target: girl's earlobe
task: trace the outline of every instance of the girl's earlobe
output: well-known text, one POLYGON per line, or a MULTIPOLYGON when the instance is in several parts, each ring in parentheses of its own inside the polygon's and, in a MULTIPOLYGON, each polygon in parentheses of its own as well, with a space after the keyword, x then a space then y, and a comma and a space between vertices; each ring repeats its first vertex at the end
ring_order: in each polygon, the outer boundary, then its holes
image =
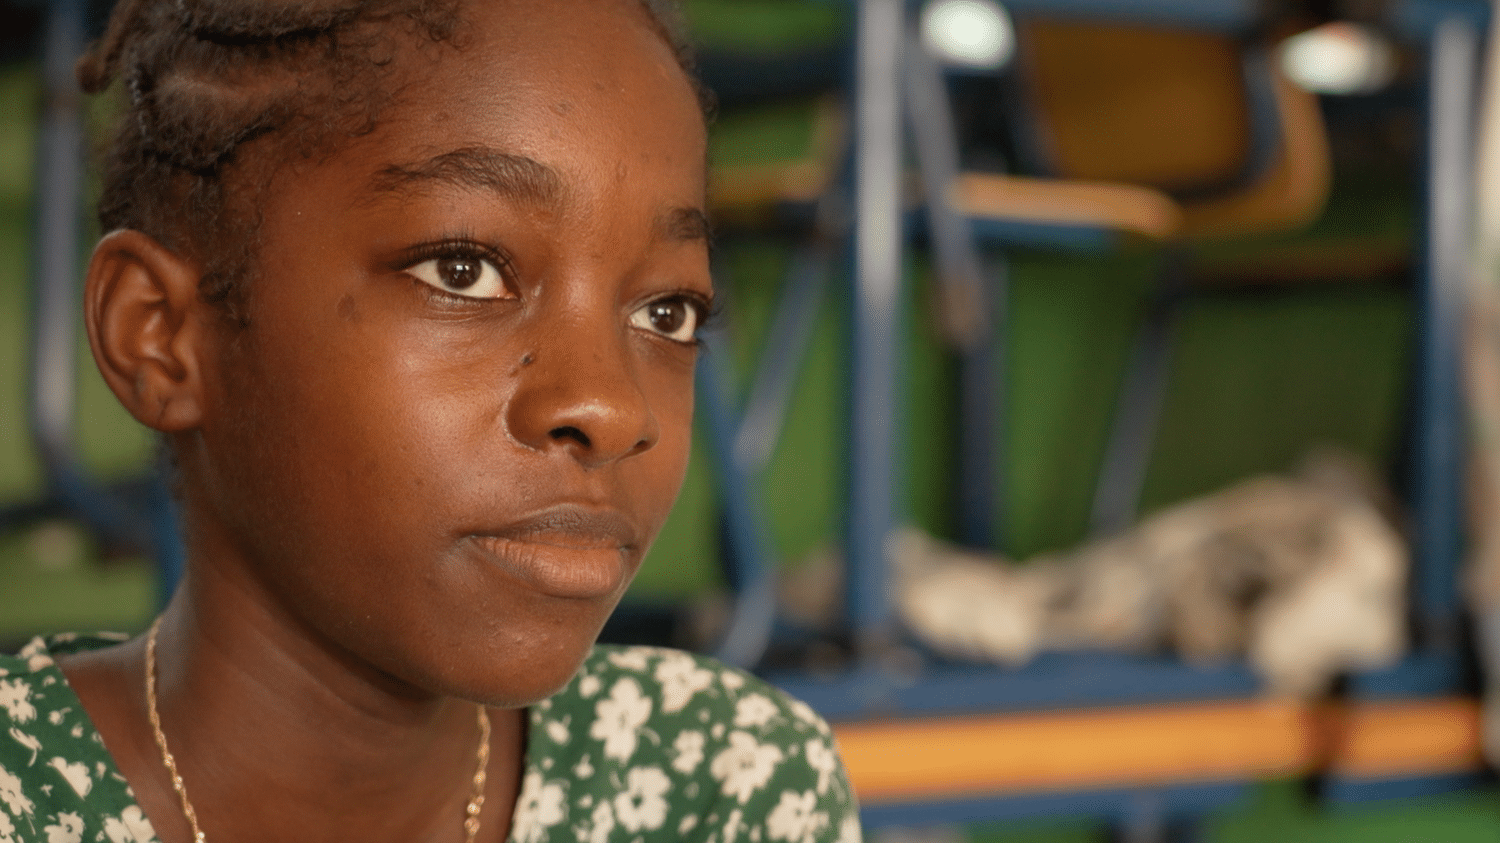
POLYGON ((203 397, 200 365, 207 351, 203 307, 198 291, 200 272, 196 265, 139 230, 118 230, 105 235, 96 246, 87 272, 84 296, 85 321, 93 356, 108 386, 134 418, 151 428, 167 433, 196 427, 202 419, 203 397))

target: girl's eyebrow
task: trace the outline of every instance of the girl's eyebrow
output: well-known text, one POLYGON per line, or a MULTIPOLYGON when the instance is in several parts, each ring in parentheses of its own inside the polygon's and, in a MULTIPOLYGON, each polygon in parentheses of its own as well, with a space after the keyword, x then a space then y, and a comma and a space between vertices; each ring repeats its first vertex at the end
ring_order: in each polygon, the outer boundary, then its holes
POLYGON ((712 225, 702 209, 691 207, 680 207, 671 210, 662 215, 658 222, 658 229, 663 239, 670 242, 688 242, 701 241, 707 243, 712 241, 712 225))
POLYGON ((556 206, 560 202, 563 182, 554 169, 526 156, 502 152, 484 147, 468 147, 440 154, 419 162, 388 165, 377 172, 372 180, 372 189, 377 194, 399 193, 419 189, 428 184, 436 183, 491 191, 536 205, 556 206))
MULTIPOLYGON (((434 183, 490 191, 534 205, 556 207, 562 202, 562 180, 556 170, 527 156, 499 151, 485 147, 466 147, 437 155, 420 162, 388 165, 377 171, 372 180, 372 191, 378 196, 415 191, 434 183)), ((711 242, 712 226, 703 210, 695 207, 678 207, 665 212, 657 220, 657 236, 668 242, 711 242)))

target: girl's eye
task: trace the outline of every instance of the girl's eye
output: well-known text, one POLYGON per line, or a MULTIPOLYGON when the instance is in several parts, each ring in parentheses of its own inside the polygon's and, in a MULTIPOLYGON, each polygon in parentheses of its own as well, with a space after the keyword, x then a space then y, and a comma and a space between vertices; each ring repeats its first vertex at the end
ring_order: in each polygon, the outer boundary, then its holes
POLYGON ((630 324, 635 327, 659 334, 671 340, 686 344, 694 343, 701 319, 699 307, 685 296, 673 296, 651 301, 630 315, 630 324))
POLYGON ((444 292, 468 298, 483 299, 495 299, 508 297, 509 291, 506 286, 504 274, 491 260, 471 255, 451 255, 422 261, 404 270, 409 274, 421 281, 444 292))

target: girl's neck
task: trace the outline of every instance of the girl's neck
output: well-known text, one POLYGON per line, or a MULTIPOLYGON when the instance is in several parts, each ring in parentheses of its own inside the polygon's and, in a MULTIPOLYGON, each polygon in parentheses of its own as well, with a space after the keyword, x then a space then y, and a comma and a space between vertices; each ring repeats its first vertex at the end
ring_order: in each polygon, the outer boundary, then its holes
MULTIPOLYGON (((261 598, 255 584, 200 570, 189 579, 164 614, 157 647, 158 708, 163 730, 210 843, 273 839, 290 841, 338 839, 463 841, 462 818, 471 795, 479 733, 473 703, 423 693, 320 639, 261 598)), ((191 839, 146 715, 144 645, 139 639, 123 646, 71 658, 62 665, 164 843, 191 839)), ((490 711, 493 733, 480 840, 504 841, 519 784, 524 746, 524 711, 497 709, 490 711)))

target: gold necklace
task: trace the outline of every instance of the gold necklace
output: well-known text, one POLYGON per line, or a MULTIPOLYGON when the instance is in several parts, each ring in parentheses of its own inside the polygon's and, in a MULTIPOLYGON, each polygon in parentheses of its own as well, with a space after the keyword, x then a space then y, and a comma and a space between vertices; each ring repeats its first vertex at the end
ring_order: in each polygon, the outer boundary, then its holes
MULTIPOLYGON (((151 625, 146 642, 145 677, 148 717, 155 740, 186 819, 192 831, 194 843, 205 843, 206 838, 198 823, 196 812, 189 800, 180 774, 161 727, 157 708, 156 679, 156 643, 161 620, 159 616, 151 625)), ((480 704, 477 708, 480 739, 476 753, 477 768, 473 777, 471 795, 466 807, 463 825, 467 843, 473 843, 480 828, 480 814, 485 798, 485 787, 490 750, 491 725, 486 708, 480 704)))

